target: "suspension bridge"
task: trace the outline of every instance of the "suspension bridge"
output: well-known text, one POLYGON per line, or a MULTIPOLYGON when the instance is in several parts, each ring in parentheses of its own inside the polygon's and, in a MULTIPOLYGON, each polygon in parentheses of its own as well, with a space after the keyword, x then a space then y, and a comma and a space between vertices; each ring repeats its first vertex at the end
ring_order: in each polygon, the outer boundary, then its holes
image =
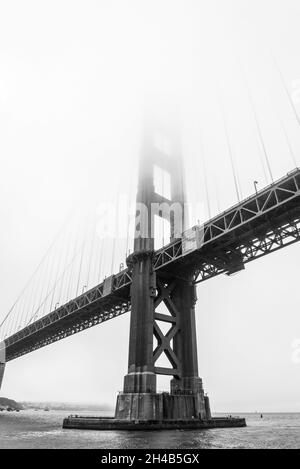
MULTIPOLYGON (((255 182, 255 193, 242 200, 236 171, 231 153, 231 163, 238 203, 201 224, 189 227, 180 130, 174 122, 164 122, 151 118, 145 123, 139 161, 138 186, 134 215, 134 244, 132 252, 128 249, 130 214, 126 221, 126 259, 117 271, 113 271, 118 238, 110 239, 109 249, 97 235, 95 219, 62 230, 25 288, 3 320, 0 327, 0 386, 2 381, 6 364, 24 355, 131 311, 128 372, 124 379, 124 387, 117 399, 115 420, 89 420, 70 418, 65 421, 66 428, 111 428, 130 429, 134 422, 142 422, 140 429, 150 424, 156 428, 181 428, 211 426, 244 426, 244 419, 212 419, 209 400, 198 373, 197 343, 195 323, 196 286, 219 275, 231 276, 243 270, 248 263, 300 241, 300 169, 296 167, 275 182, 257 117, 255 113, 258 135, 265 159, 265 166, 272 182, 259 191, 255 182), (155 249, 155 225, 159 219, 168 223, 167 243, 155 249), (169 393, 157 393, 157 375, 172 377, 169 393), (111 265, 109 274, 104 275, 101 264, 105 251, 111 265), (157 189, 155 178, 156 167, 162 171, 161 188, 157 189), (56 259, 54 249, 55 245, 60 245, 60 255, 56 259), (161 324, 169 326, 166 333, 161 324), (163 356, 168 361, 160 364, 163 356)), ((296 107, 289 101, 299 124, 296 107)), ((116 221, 120 214, 115 213, 116 221)), ((230 150, 230 138, 227 142, 230 150)))

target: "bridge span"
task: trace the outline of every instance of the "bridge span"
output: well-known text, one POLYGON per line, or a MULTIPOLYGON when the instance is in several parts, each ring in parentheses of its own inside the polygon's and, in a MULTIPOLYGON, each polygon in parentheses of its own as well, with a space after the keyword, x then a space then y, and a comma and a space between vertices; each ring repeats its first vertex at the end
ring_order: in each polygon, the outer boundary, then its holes
MULTIPOLYGON (((296 242, 300 240, 300 169, 297 169, 248 198, 208 221, 202 226, 195 226, 184 233, 182 240, 176 240, 154 252, 153 266, 159 278, 170 276, 184 279, 192 275, 193 281, 196 284, 221 274, 231 275, 245 268, 245 264, 296 242)), ((100 284, 5 339, 6 361, 10 361, 47 345, 124 314, 131 310, 130 288, 132 280, 132 269, 130 265, 126 269, 106 279, 100 284)))

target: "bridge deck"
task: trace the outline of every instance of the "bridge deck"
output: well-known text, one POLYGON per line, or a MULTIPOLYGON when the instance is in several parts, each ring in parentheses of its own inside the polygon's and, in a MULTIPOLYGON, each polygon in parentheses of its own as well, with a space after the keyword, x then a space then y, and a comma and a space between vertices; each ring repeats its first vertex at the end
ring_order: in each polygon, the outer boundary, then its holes
MULTIPOLYGON (((209 221, 202 227, 193 227, 189 232, 189 238, 176 241, 155 252, 154 267, 158 273, 186 278, 192 274, 195 282, 201 282, 220 274, 233 274, 243 268, 244 264, 298 241, 300 237, 300 168, 291 173, 209 221)), ((8 361, 76 333, 118 316, 130 310, 130 295, 131 273, 129 268, 121 272, 28 326, 5 339, 6 359, 8 361)))

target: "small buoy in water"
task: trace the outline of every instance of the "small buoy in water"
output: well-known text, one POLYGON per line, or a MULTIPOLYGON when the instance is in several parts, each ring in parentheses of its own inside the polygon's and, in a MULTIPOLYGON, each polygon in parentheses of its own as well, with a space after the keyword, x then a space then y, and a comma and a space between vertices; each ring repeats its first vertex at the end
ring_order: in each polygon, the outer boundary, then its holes
POLYGON ((261 414, 260 418, 262 419, 263 418, 263 414, 261 414))

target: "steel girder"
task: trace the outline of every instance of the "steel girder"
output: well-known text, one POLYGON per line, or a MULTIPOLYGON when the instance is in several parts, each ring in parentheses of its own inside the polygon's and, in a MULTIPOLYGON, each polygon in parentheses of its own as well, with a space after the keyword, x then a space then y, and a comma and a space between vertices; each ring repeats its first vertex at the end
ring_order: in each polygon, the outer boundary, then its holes
POLYGON ((97 310, 89 312, 88 317, 80 317, 74 318, 71 323, 62 319, 57 320, 58 327, 47 329, 47 326, 39 332, 34 333, 23 340, 19 339, 23 343, 16 342, 6 348, 6 362, 50 344, 97 325, 110 319, 115 318, 129 311, 131 306, 129 299, 116 306, 112 304, 97 310))
POLYGON ((196 283, 200 283, 208 279, 221 274, 231 275, 230 268, 232 260, 232 253, 238 256, 241 266, 249 262, 281 249, 294 243, 300 240, 300 216, 298 218, 279 227, 275 228, 270 228, 264 235, 245 241, 232 249, 228 249, 224 251, 215 251, 214 255, 202 258, 199 263, 199 268, 194 271, 194 279, 196 283))
POLYGON ((5 339, 7 361, 61 339, 110 319, 114 318, 130 310, 129 287, 131 280, 130 271, 127 269, 113 277, 112 292, 106 296, 104 293, 104 282, 92 289, 24 328, 19 331, 15 334, 5 339))
MULTIPOLYGON (((274 213, 282 212, 287 213, 291 208, 298 207, 300 210, 300 168, 285 177, 245 200, 204 224, 203 229, 203 236, 201 246, 202 250, 209 246, 214 247, 219 240, 222 245, 225 238, 235 238, 246 232, 247 236, 251 236, 251 232, 257 225, 261 225, 262 220, 271 220, 274 213)), ((190 258, 194 254, 192 253, 185 256, 182 247, 182 242, 179 240, 157 251, 154 262, 155 269, 165 268, 168 264, 184 257, 190 258)), ((209 266, 204 268, 206 275, 210 270, 209 266)), ((274 223, 277 223, 275 218, 274 223)))

